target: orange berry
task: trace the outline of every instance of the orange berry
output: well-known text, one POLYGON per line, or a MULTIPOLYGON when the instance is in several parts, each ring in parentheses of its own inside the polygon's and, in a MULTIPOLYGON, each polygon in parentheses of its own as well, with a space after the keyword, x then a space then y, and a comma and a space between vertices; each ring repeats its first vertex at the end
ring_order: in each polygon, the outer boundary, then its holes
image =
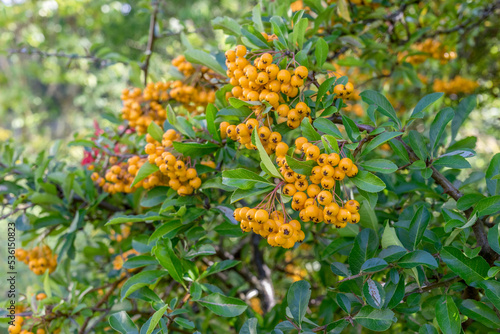
POLYGON ((301 79, 305 79, 308 75, 308 69, 304 66, 300 66, 296 68, 294 72, 296 76, 297 76, 301 79))

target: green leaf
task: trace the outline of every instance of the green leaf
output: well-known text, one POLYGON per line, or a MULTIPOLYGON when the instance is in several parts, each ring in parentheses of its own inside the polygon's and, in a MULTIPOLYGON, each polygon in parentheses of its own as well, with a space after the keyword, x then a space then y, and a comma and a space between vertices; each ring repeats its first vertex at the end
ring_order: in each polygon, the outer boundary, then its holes
POLYGON ((495 177, 500 174, 500 153, 496 153, 493 157, 490 162, 489 166, 486 172, 485 176, 488 192, 491 196, 496 195, 500 195, 500 179, 496 179, 495 177))
POLYGON ((200 276, 200 280, 210 275, 227 270, 239 264, 242 261, 232 260, 225 260, 223 261, 214 263, 203 272, 200 276))
POLYGON ((461 313, 474 320, 484 325, 493 329, 500 329, 500 321, 494 310, 487 306, 483 303, 475 300, 468 299, 462 301, 459 305, 459 309, 461 313))
POLYGON ((300 326, 306 313, 309 301, 311 294, 311 287, 309 283, 305 280, 301 280, 293 283, 287 292, 287 296, 288 306, 290 310, 295 322, 300 326))
POLYGON ((397 169, 398 171, 398 166, 391 161, 390 160, 380 159, 374 159, 366 161, 365 161, 360 164, 363 168, 369 171, 373 172, 377 172, 385 174, 389 174, 394 173, 397 169))
POLYGON ((225 296, 218 293, 213 293, 197 301, 197 302, 211 311, 216 314, 223 317, 234 317, 238 316, 244 312, 247 308, 247 304, 239 299, 225 296))
POLYGON ((494 305, 497 310, 500 310, 500 282, 492 280, 487 280, 489 281, 484 281, 479 284, 484 290, 484 292, 489 301, 494 305))
POLYGON ((342 133, 340 131, 336 125, 331 121, 325 118, 317 118, 313 123, 314 127, 318 130, 324 133, 332 136, 338 139, 343 139, 342 133))
POLYGON ((248 318, 241 328, 239 332, 239 334, 258 334, 257 330, 257 326, 258 322, 257 318, 248 318))
POLYGON ((218 130, 215 123, 215 119, 217 114, 217 109, 213 104, 209 103, 207 106, 205 114, 206 114, 207 129, 211 135, 216 141, 221 142, 221 138, 218 130))
POLYGON ((155 172, 159 171, 159 170, 158 166, 152 164, 147 161, 141 166, 141 167, 137 173, 131 185, 132 188, 135 184, 136 184, 155 172))
POLYGON ((351 310, 351 304, 350 300, 346 295, 342 293, 338 293, 336 297, 336 301, 340 308, 341 307, 346 313, 350 314, 351 310))
POLYGON ((324 146, 327 151, 330 151, 330 147, 332 152, 340 153, 339 147, 336 138, 330 135, 326 135, 326 134, 321 136, 322 139, 321 139, 324 146))
POLYGON ((500 211, 500 195, 495 195, 497 196, 493 196, 482 199, 477 203, 474 212, 477 212, 479 217, 496 213, 496 212, 500 211))
POLYGON ((167 220, 171 219, 171 218, 159 215, 157 212, 150 211, 145 214, 139 215, 117 215, 110 219, 106 225, 110 225, 131 222, 139 222, 150 221, 167 220))
POLYGON ((270 47, 269 46, 267 42, 259 32, 253 26, 249 25, 246 25, 241 28, 241 32, 243 36, 244 36, 253 44, 257 47, 266 49, 270 47))
POLYGON ((473 193, 469 194, 465 194, 460 198, 458 199, 457 204, 457 208, 460 210, 464 211, 471 207, 478 202, 484 198, 485 198, 485 196, 479 193, 473 193))
POLYGON ((466 257, 459 249, 450 246, 442 248, 441 253, 441 257, 451 270, 465 280, 468 285, 477 286, 478 283, 488 278, 488 271, 490 267, 484 258, 477 256, 471 259, 466 257))
POLYGON ((301 50, 303 48, 305 32, 308 26, 308 20, 307 18, 303 18, 299 20, 299 22, 295 24, 293 28, 292 36, 293 48, 297 47, 298 50, 301 50))
POLYGON ((161 143, 162 141, 164 132, 162 128, 154 122, 151 122, 148 127, 147 130, 148 134, 151 135, 152 138, 161 143))
POLYGON ((391 310, 387 309, 379 310, 372 307, 372 306, 367 305, 362 307, 358 314, 354 318, 355 321, 362 326, 370 330, 379 332, 388 330, 391 326, 394 321, 394 314, 391 310))
POLYGON ((369 259, 362 265, 361 270, 363 272, 376 272, 385 269, 388 265, 388 264, 385 260, 378 258, 372 258, 370 259, 369 259))
MULTIPOLYGON (((324 39, 322 38, 318 38, 315 45, 315 51, 316 63, 319 68, 323 67, 322 66, 325 62, 326 61, 329 49, 328 45, 324 39)), ((332 83, 332 85, 335 80, 335 78, 331 78, 327 80, 333 79, 332 83)), ((332 86, 330 84, 330 86, 327 90, 332 86)), ((318 98, 317 101, 321 101, 318 98)))
MULTIPOLYGON (((382 248, 386 249, 392 246, 399 246, 406 254, 406 250, 403 247, 403 245, 399 239, 396 233, 395 228, 390 226, 387 222, 382 236, 381 245, 382 243, 382 248)), ((403 253, 400 257, 404 255, 403 253)))
POLYGON ((219 149, 218 145, 208 142, 203 144, 201 143, 186 142, 186 143, 182 142, 178 142, 174 141, 173 144, 174 149, 185 156, 190 156, 188 157, 196 158, 211 154, 219 149))
POLYGON ((433 326, 429 324, 426 324, 419 328, 419 334, 439 334, 436 328, 433 326))
POLYGON ((194 49, 188 49, 185 53, 186 60, 190 62, 203 65, 224 76, 226 76, 226 73, 222 67, 213 56, 206 52, 200 50, 194 49))
POLYGON ((223 17, 218 17, 212 20, 211 22, 213 29, 221 29, 227 33, 232 35, 239 36, 241 33, 241 26, 233 19, 225 16, 223 17))
POLYGON ((409 133, 409 142, 410 146, 413 150, 420 160, 424 161, 426 160, 428 156, 428 152, 427 145, 423 136, 418 132, 412 129, 409 133))
POLYGON ((451 126, 451 139, 453 140, 455 139, 459 129, 465 120, 474 109, 476 106, 476 99, 477 101, 476 95, 471 95, 463 99, 462 99, 457 107, 455 116, 453 119, 451 126))
POLYGON ((163 307, 156 311, 150 319, 150 321, 146 334, 151 334, 154 330, 164 315, 167 311, 169 307, 169 305, 167 304, 163 306, 163 307))
POLYGON ((408 153, 403 143, 398 140, 393 139, 389 141, 389 144, 394 152, 406 163, 408 163, 410 162, 409 158, 408 153))
POLYGON ((257 132, 257 128, 255 128, 252 133, 252 141, 255 146, 257 146, 258 151, 262 162, 266 167, 273 177, 283 180, 283 176, 281 175, 265 150, 258 136, 257 132))
POLYGON ((359 171, 357 175, 349 179, 360 189, 372 193, 379 192, 386 188, 385 183, 379 178, 373 174, 366 171, 359 171))
POLYGON ((274 185, 262 188, 242 189, 237 189, 231 196, 231 204, 232 204, 242 199, 248 198, 253 196, 257 196, 262 194, 271 192, 275 187, 275 185, 274 185))
POLYGON ((443 133, 445 129, 447 124, 452 120, 455 114, 452 108, 446 108, 441 110, 434 119, 432 123, 430 128, 429 135, 431 147, 431 151, 433 152, 439 144, 443 133))
POLYGON ((327 325, 327 329, 326 329, 328 334, 339 334, 343 332, 343 331, 349 324, 346 319, 341 319, 327 325))
POLYGON ((191 329, 195 328, 194 324, 193 322, 188 320, 184 318, 178 317, 177 316, 174 320, 177 324, 184 328, 191 329))
POLYGON ((150 265, 158 265, 158 263, 154 257, 147 255, 140 255, 129 258, 123 265, 123 268, 128 269, 132 269, 150 265))
POLYGON ((310 123, 308 118, 306 117, 302 120, 301 125, 302 135, 310 141, 317 141, 321 140, 321 136, 318 133, 313 127, 310 123))
POLYGON ((252 171, 241 168, 238 169, 226 170, 221 173, 223 178, 222 183, 226 185, 236 187, 240 189, 252 189, 256 184, 263 185, 274 185, 265 178, 260 176, 252 171))
POLYGON ((185 283, 183 279, 183 269, 182 264, 172 248, 172 242, 168 239, 163 239, 158 241, 156 248, 154 253, 158 261, 168 272, 172 278, 176 281, 180 283, 186 288, 185 283))
POLYGON ((383 307, 385 299, 385 292, 383 288, 380 283, 376 282, 369 278, 363 286, 363 295, 367 303, 371 306, 377 309, 381 309, 383 307))
POLYGON ((411 241, 411 246, 412 246, 411 250, 416 250, 425 232, 430 221, 431 215, 425 206, 421 205, 414 214, 410 223, 409 230, 409 238, 411 241))
POLYGON ((123 311, 116 313, 112 314, 109 318, 109 323, 112 328, 117 331, 123 334, 138 334, 138 330, 134 323, 129 316, 125 311, 123 311))
POLYGON ((383 132, 368 143, 364 148, 361 154, 361 156, 365 155, 373 151, 374 149, 388 141, 403 134, 402 132, 383 132))
POLYGON ((393 107, 386 97, 379 93, 373 90, 367 90, 359 94, 363 100, 370 105, 374 104, 378 106, 378 111, 384 115, 388 117, 396 124, 401 128, 401 123, 397 116, 395 111, 393 107))
POLYGON ((421 118, 425 117, 423 111, 438 100, 445 94, 443 93, 432 93, 423 97, 417 104, 414 109, 412 113, 411 118, 415 119, 417 118, 421 118))
POLYGON ((349 255, 348 260, 352 274, 358 274, 360 271, 362 266, 366 261, 374 256, 376 251, 378 247, 378 239, 374 231, 370 229, 363 229, 356 237, 354 244, 349 255))
POLYGON ((466 168, 471 168, 471 166, 469 162, 463 157, 459 155, 454 155, 450 156, 445 156, 441 157, 433 162, 433 166, 438 167, 444 167, 461 169, 466 168))
POLYGON ((372 229, 374 231, 378 239, 378 235, 379 225, 378 220, 374 210, 369 201, 363 197, 362 196, 359 200, 361 207, 359 211, 360 217, 361 217, 359 223, 363 227, 372 229))
POLYGON ((336 81, 336 77, 332 77, 327 79, 319 86, 316 98, 317 103, 319 103, 323 97, 331 88, 335 82, 336 81))
POLYGON ((451 296, 442 296, 437 302, 435 307, 435 311, 436 319, 438 323, 439 327, 444 334, 455 334, 460 333, 461 327, 460 315, 458 309, 453 300, 451 296))
POLYGON ((438 267, 438 264, 435 258, 429 253, 425 251, 421 250, 417 250, 403 256, 397 263, 400 267, 410 269, 422 265, 434 269, 438 267))
POLYGON ((339 16, 345 20, 349 22, 351 22, 351 18, 349 13, 347 1, 345 0, 337 0, 337 11, 339 16))
POLYGON ((286 161, 290 168, 295 172, 299 174, 306 175, 310 175, 313 168, 317 165, 315 161, 311 160, 301 161, 287 155, 286 156, 286 161))
MULTIPOLYGON (((406 254, 406 248, 405 250, 402 246, 394 245, 389 245, 387 248, 382 250, 378 256, 382 258, 388 262, 392 262, 397 261, 406 254)), ((395 229, 386 225, 386 231, 388 227, 392 229, 395 229)))
POLYGON ((489 229, 487 237, 489 245, 496 253, 500 254, 500 224, 495 225, 489 229))
POLYGON ((342 115, 342 121, 348 136, 351 141, 355 142, 359 139, 360 133, 358 127, 357 127, 355 122, 350 119, 349 117, 342 115))
POLYGON ((135 291, 145 286, 153 284, 160 278, 168 274, 166 271, 160 270, 148 270, 150 271, 145 271, 137 273, 130 277, 123 285, 121 289, 121 299, 122 301, 135 291))
POLYGON ((256 5, 252 10, 252 20, 254 23, 255 28, 259 31, 265 31, 264 28, 262 21, 261 14, 261 7, 260 5, 256 5))

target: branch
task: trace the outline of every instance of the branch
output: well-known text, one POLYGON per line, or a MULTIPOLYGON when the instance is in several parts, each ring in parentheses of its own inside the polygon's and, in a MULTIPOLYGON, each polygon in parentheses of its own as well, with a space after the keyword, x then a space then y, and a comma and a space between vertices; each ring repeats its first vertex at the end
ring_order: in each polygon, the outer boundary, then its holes
POLYGON ((155 30, 157 16, 159 5, 159 1, 155 0, 152 5, 153 9, 151 16, 149 30, 149 35, 147 47, 145 54, 146 54, 146 58, 144 64, 142 65, 142 69, 144 73, 144 85, 147 86, 147 80, 150 61, 153 52, 154 44, 156 39, 155 30))
POLYGON ((252 234, 252 242, 254 257, 254 261, 257 268, 258 277, 261 283, 262 290, 263 294, 263 306, 264 312, 271 310, 276 304, 274 293, 274 289, 273 284, 271 278, 271 271, 269 267, 265 264, 264 259, 262 253, 259 248, 260 236, 256 234, 252 234))
POLYGON ((118 63, 128 64, 127 62, 119 60, 113 60, 100 58, 93 55, 87 54, 88 55, 71 54, 63 52, 47 52, 43 51, 33 48, 21 48, 19 49, 8 49, 7 51, 9 55, 15 54, 30 55, 37 55, 43 57, 49 57, 66 58, 70 60, 78 59, 82 59, 90 61, 98 64, 103 67, 112 65, 118 63))

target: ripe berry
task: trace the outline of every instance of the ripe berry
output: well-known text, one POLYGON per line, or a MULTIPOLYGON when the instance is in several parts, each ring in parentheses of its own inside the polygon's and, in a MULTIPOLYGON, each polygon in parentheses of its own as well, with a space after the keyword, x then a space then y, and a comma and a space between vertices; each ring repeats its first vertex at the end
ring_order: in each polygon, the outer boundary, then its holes
POLYGON ((306 152, 307 158, 309 160, 315 160, 319 156, 320 152, 319 148, 317 146, 313 145, 309 147, 306 152))
POLYGON ((249 209, 246 213, 246 219, 250 222, 254 221, 256 212, 256 210, 252 208, 253 209, 249 209))
POLYGON ((305 79, 308 75, 308 69, 304 66, 300 66, 296 68, 294 72, 296 76, 297 76, 301 79, 305 79))
MULTIPOLYGON (((278 73, 277 77, 278 81, 282 83, 283 84, 289 83, 291 78, 291 75, 289 71, 287 70, 280 70, 278 73)), ((286 94, 283 90, 281 91, 286 94)), ((283 85, 282 86, 283 88, 283 85)))
POLYGON ((351 219, 351 212, 350 212, 346 209, 345 208, 341 208, 338 213, 336 217, 338 221, 347 222, 349 222, 351 219))
POLYGON ((268 65, 270 65, 271 64, 273 60, 273 56, 271 54, 267 53, 266 53, 262 55, 260 60, 263 64, 268 65))
POLYGON ((328 157, 328 164, 329 164, 333 167, 337 166, 340 161, 340 157, 339 154, 335 153, 330 153, 328 157))
POLYGON ((348 158, 344 158, 342 159, 341 159, 338 166, 344 173, 348 171, 352 168, 353 164, 352 160, 348 158))
POLYGON ((317 199, 320 205, 327 205, 331 203, 333 199, 333 194, 328 191, 324 191, 326 190, 322 191, 317 195, 317 199))
POLYGON ((291 225, 287 224, 284 224, 280 226, 279 231, 279 235, 285 239, 288 239, 292 237, 293 233, 293 229, 291 225))
POLYGON ((321 192, 321 188, 316 184, 310 184, 307 189, 307 194, 310 198, 314 198, 321 192))
POLYGON ((255 214, 255 218, 254 218, 257 223, 262 224, 268 220, 269 219, 269 215, 267 211, 262 209, 258 209, 255 214))
POLYGON ((335 166, 333 177, 335 180, 340 181, 344 179, 345 177, 345 173, 337 166, 336 168, 335 166))
POLYGON ((282 142, 281 142, 277 144, 276 149, 276 155, 279 156, 285 156, 289 149, 288 145, 286 143, 282 142))
POLYGON ((353 164, 350 170, 346 172, 346 175, 349 177, 354 177, 358 174, 358 170, 357 166, 353 164))
POLYGON ((351 213, 351 218, 350 223, 355 224, 359 222, 360 220, 360 215, 357 211, 356 213, 351 213))
POLYGON ((237 57, 244 57, 246 55, 247 51, 246 47, 243 45, 238 45, 236 48, 235 52, 237 57))
POLYGON ((360 205, 358 201, 354 200, 351 200, 346 203, 345 203, 344 207, 349 211, 352 213, 355 213, 359 211, 360 207, 360 205))
POLYGON ((321 180, 321 186, 325 189, 332 189, 335 184, 335 180, 331 177, 323 177, 321 180))
POLYGON ((321 175, 324 177, 332 177, 334 174, 334 168, 332 166, 328 165, 324 165, 321 170, 321 175))

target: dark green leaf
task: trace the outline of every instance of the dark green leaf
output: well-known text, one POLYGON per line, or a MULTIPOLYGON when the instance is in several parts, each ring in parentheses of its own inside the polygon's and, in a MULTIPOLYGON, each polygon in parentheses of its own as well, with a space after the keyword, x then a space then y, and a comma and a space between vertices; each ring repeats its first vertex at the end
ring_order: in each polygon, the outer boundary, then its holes
POLYGON ((452 108, 445 108, 439 112, 433 121, 430 128, 429 134, 431 149, 432 153, 439 144, 443 133, 445 129, 447 124, 452 120, 455 114, 452 108))
POLYGON ((121 289, 121 298, 122 300, 128 297, 132 293, 137 290, 147 285, 153 284, 160 278, 168 274, 166 271, 160 270, 148 270, 150 271, 145 271, 137 273, 130 277, 123 285, 121 289))
POLYGON ((436 320, 437 320, 439 327, 444 334, 455 334, 460 333, 461 326, 460 315, 458 309, 453 300, 451 296, 442 296, 436 304, 435 309, 436 320))
POLYGON ((497 309, 498 310, 500 310, 500 282, 492 280, 487 280, 489 281, 484 281, 479 284, 484 290, 484 292, 486 296, 489 300, 497 309))
POLYGON ((182 264, 172 248, 171 240, 167 239, 163 239, 158 242, 155 251, 155 255, 159 262, 168 272, 173 279, 185 286, 183 278, 183 269, 182 264))
MULTIPOLYGON (((328 53, 329 49, 328 45, 323 38, 318 38, 318 39, 315 46, 315 50, 316 64, 320 69, 326 60, 328 53)), ((316 100, 319 101, 321 100, 316 100)))
POLYGON ((302 120, 301 125, 302 135, 310 141, 317 141, 321 140, 321 136, 318 133, 313 127, 310 123, 308 118, 306 117, 302 120))
POLYGON ((313 168, 313 167, 317 165, 315 161, 311 160, 301 161, 287 155, 286 157, 286 161, 290 168, 295 172, 299 174, 306 175, 310 175, 313 168))
POLYGON ((493 329, 500 329, 500 321, 494 310, 487 306, 482 302, 470 299, 462 301, 459 305, 459 309, 461 313, 474 320, 484 325, 493 329))
POLYGON ((123 334, 138 334, 138 330, 134 323, 129 316, 125 311, 123 311, 116 313, 112 314, 109 318, 109 323, 112 328, 117 331, 123 334))
POLYGON ((311 287, 309 283, 305 280, 301 280, 293 283, 287 292, 287 296, 288 306, 293 317, 295 322, 300 326, 306 313, 309 301, 311 294, 311 287))
POLYGON ((354 318, 357 323, 366 328, 373 331, 385 331, 389 329, 394 321, 394 314, 391 310, 387 309, 380 310, 376 309, 368 305, 364 306, 354 318))
POLYGON ((448 266, 452 271, 464 279, 468 285, 477 286, 478 283, 488 278, 488 274, 489 266, 485 259, 479 256, 477 256, 471 259, 466 257, 459 249, 450 246, 442 248, 441 253, 441 258, 448 266))
POLYGON ((197 301, 197 302, 211 311, 216 314, 223 317, 234 317, 238 316, 244 312, 247 308, 247 304, 241 300, 233 297, 228 297, 218 293, 213 293, 197 301))
POLYGON ((252 189, 256 184, 263 185, 273 185, 268 180, 251 171, 241 168, 238 169, 228 170, 222 172, 223 179, 222 182, 226 185, 236 187, 240 189, 252 189))
POLYGON ((175 150, 185 156, 189 156, 193 158, 196 158, 213 153, 219 149, 218 145, 208 142, 203 144, 199 143, 187 142, 186 143, 180 142, 175 142, 174 140, 173 145, 175 150))
POLYGON ((199 279, 202 279, 210 275, 227 270, 239 264, 240 262, 241 261, 233 260, 225 260, 223 261, 214 263, 204 272, 201 274, 199 279))
POLYGON ((372 259, 368 259, 363 265, 362 264, 361 271, 366 272, 376 272, 385 269, 388 265, 388 263, 384 260, 380 258, 370 258, 372 259))
POLYGON ((397 125, 401 128, 401 123, 397 116, 395 111, 393 107, 386 97, 379 93, 373 90, 366 90, 360 94, 363 100, 370 105, 374 104, 378 106, 378 111, 384 115, 388 117, 397 125))
POLYGON ((367 192, 374 193, 379 192, 386 188, 385 183, 379 178, 373 174, 366 171, 359 171, 357 175, 350 179, 358 188, 367 192))
POLYGON ((366 161, 365 161, 360 164, 363 168, 369 171, 373 172, 377 172, 385 174, 389 174, 394 173, 397 169, 398 171, 398 166, 391 161, 390 160, 380 159, 374 159, 366 161))
POLYGON ((215 123, 215 119, 217 114, 217 109, 213 104, 209 103, 207 106, 205 114, 206 114, 206 116, 207 128, 209 132, 214 139, 219 142, 221 141, 221 138, 218 130, 215 123))
POLYGON ((373 257, 378 246, 378 239, 374 231, 370 229, 363 229, 356 237, 355 241, 349 256, 348 260, 352 274, 358 274, 360 271, 362 266, 368 259, 373 257))
POLYGON ((461 100, 456 110, 456 114, 452 121, 451 130, 451 139, 453 140, 455 139, 459 129, 465 120, 476 106, 476 99, 477 101, 476 95, 471 95, 461 100))
POLYGON ((343 137, 341 133, 335 124, 331 121, 325 118, 317 118, 313 123, 314 127, 318 130, 324 133, 332 136, 338 139, 343 139, 343 137))
POLYGON ((188 49, 185 53, 186 60, 193 63, 204 65, 218 73, 226 77, 226 74, 222 67, 213 56, 201 50, 199 50, 192 48, 194 49, 188 49))
POLYGON ((350 119, 349 117, 342 115, 342 121, 348 136, 351 141, 355 142, 359 139, 360 133, 357 126, 355 122, 350 119))
POLYGON ((411 241, 411 246, 412 246, 411 250, 416 250, 425 232, 430 221, 431 216, 429 212, 425 206, 421 205, 417 210, 414 215, 410 223, 409 230, 409 238, 411 241))
POLYGON ((384 132, 374 138, 365 146, 361 154, 361 156, 365 155, 373 151, 374 149, 388 141, 403 134, 402 132, 384 132))
POLYGON ((409 269, 422 265, 433 269, 438 267, 438 264, 435 258, 429 253, 425 251, 421 250, 417 250, 403 256, 397 263, 400 267, 409 269))
POLYGON ((151 122, 147 129, 148 134, 151 135, 152 138, 161 143, 162 141, 164 132, 163 129, 154 122, 151 122))
POLYGON ((419 157, 419 159, 424 161, 426 160, 428 156, 428 152, 427 145, 425 141, 423 136, 418 132, 412 129, 409 133, 409 142, 410 146, 418 157, 419 157))
POLYGON ((471 167, 470 163, 463 157, 459 155, 455 155, 451 156, 447 156, 441 157, 433 162, 433 165, 437 167, 442 167, 440 166, 451 168, 459 168, 457 169, 469 168, 471 167))
POLYGON ((423 111, 438 100, 445 94, 443 93, 432 93, 423 97, 417 104, 412 113, 411 118, 423 118, 424 116, 423 111))

